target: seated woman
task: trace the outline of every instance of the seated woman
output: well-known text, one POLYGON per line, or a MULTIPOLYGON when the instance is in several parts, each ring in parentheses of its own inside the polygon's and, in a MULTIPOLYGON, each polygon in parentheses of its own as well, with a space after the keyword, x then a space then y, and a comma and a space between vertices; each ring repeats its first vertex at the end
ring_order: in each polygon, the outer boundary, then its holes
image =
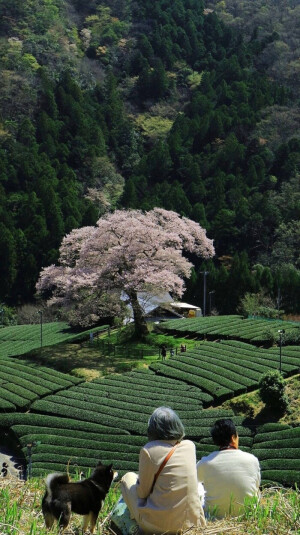
POLYGON ((125 474, 121 481, 121 489, 124 500, 131 514, 143 532, 159 534, 167 532, 173 533, 193 527, 205 526, 205 519, 198 492, 195 445, 190 440, 183 440, 184 434, 184 427, 178 416, 172 409, 165 407, 160 407, 153 412, 148 423, 148 434, 149 442, 140 450, 139 463, 139 475, 131 472, 125 474), (156 480, 154 479, 161 466, 162 468, 156 480))

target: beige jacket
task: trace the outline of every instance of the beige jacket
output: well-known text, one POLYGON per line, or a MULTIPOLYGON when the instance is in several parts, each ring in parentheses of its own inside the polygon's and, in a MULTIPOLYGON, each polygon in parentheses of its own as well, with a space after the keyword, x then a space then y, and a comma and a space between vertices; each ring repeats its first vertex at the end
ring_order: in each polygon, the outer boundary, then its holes
POLYGON ((144 531, 157 534, 167 532, 172 533, 195 526, 205 526, 205 519, 198 492, 195 447, 191 441, 183 440, 177 447, 158 477, 152 493, 150 492, 154 476, 163 460, 175 443, 175 441, 170 442, 164 441, 153 441, 146 444, 140 451, 139 464, 139 476, 129 472, 122 478, 121 487, 123 497, 132 515, 144 531))

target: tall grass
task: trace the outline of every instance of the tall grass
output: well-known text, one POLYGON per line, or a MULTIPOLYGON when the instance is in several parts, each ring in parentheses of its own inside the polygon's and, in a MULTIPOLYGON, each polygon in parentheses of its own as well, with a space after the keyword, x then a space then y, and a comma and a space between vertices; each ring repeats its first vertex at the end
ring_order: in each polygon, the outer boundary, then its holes
MULTIPOLYGON (((276 488, 264 489, 260 501, 253 499, 247 503, 244 515, 239 518, 229 518, 214 522, 209 522, 204 530, 189 530, 188 535, 272 535, 300 535, 300 503, 298 490, 276 488)), ((48 533, 45 527, 41 507, 41 502, 44 491, 44 480, 33 478, 26 482, 10 477, 0 479, 0 535, 44 535, 48 533)), ((101 510, 95 535, 108 535, 110 514, 120 494, 118 483, 110 491, 101 510)), ((72 514, 70 525, 67 532, 77 535, 81 534, 82 517, 72 514)), ((56 525, 51 530, 51 535, 60 533, 56 525)))

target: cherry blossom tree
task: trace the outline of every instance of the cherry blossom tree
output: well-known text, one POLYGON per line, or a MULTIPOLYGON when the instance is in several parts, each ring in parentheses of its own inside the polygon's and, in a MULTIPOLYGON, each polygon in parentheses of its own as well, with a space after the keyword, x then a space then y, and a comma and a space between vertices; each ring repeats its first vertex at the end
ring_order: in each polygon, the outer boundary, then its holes
POLYGON ((64 238, 60 250, 59 265, 52 265, 43 269, 37 284, 37 290, 41 294, 51 291, 52 296, 48 303, 71 308, 72 312, 73 324, 88 325, 95 324, 101 316, 121 314, 122 305, 121 295, 126 295, 133 311, 136 333, 142 335, 148 332, 143 311, 138 299, 138 292, 169 292, 179 297, 184 293, 184 280, 190 276, 192 264, 183 254, 183 250, 204 258, 211 258, 214 254, 213 242, 206 235, 206 231, 193 221, 167 210, 156 208, 148 212, 137 210, 119 210, 105 215, 99 219, 95 227, 85 227, 74 230, 64 238))

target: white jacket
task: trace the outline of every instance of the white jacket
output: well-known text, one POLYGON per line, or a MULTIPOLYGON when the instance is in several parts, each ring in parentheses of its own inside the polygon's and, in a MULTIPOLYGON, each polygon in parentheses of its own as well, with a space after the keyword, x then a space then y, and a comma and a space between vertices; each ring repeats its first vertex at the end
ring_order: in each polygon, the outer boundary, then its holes
POLYGON ((226 449, 228 450, 216 451, 207 456, 202 458, 197 464, 197 469, 198 481, 202 483, 206 492, 205 501, 205 511, 209 510, 216 518, 221 518, 227 515, 236 515, 243 510, 244 500, 246 496, 258 495, 260 482, 260 467, 258 459, 252 454, 236 449, 226 449))

